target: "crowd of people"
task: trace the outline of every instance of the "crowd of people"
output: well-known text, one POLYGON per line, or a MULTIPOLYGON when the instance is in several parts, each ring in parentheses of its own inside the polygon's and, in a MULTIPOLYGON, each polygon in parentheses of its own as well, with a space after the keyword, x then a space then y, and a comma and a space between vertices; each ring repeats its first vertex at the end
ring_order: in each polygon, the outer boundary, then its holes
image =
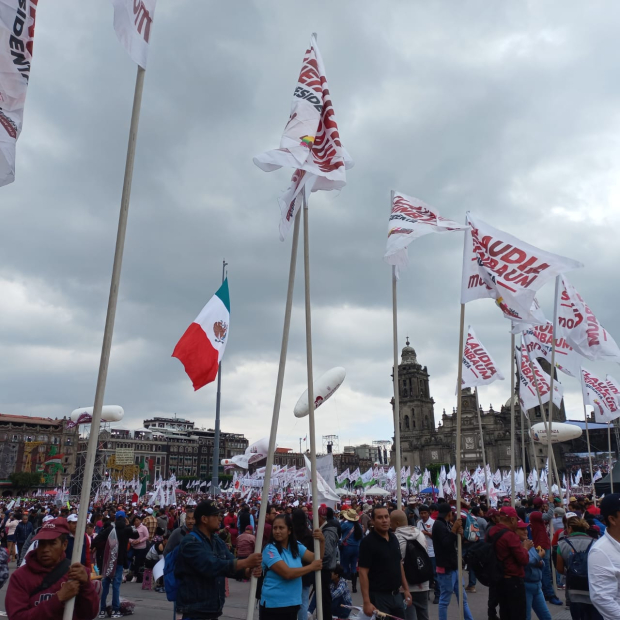
POLYGON ((124 608, 120 593, 123 581, 141 582, 175 603, 179 619, 214 619, 222 615, 230 577, 242 581, 257 577, 257 602, 260 620, 308 620, 315 613, 317 592, 326 617, 346 619, 351 614, 353 594, 360 590, 364 615, 380 612, 408 620, 428 620, 431 605, 437 605, 438 620, 446 620, 449 606, 462 600, 464 619, 473 620, 467 597, 475 594, 478 581, 488 586, 488 620, 530 620, 532 612, 541 620, 551 620, 548 605, 567 605, 573 620, 620 619, 620 494, 612 494, 595 504, 590 497, 572 497, 566 506, 560 498, 524 497, 514 508, 506 498, 495 510, 476 498, 459 506, 440 498, 436 503, 416 497, 405 500, 405 510, 398 510, 394 502, 368 503, 346 498, 336 509, 320 505, 317 523, 313 523, 311 505, 304 498, 267 505, 264 533, 255 553, 259 504, 233 497, 197 498, 183 506, 120 505, 90 506, 80 562, 71 564, 79 509, 28 502, 12 511, 3 507, 0 585, 8 579, 10 565, 14 566, 5 598, 9 620, 61 618, 65 602, 75 597, 75 619, 118 618, 132 609, 124 608), (151 571, 161 561, 166 567, 164 578, 154 581, 151 571), (459 548, 466 582, 458 580, 459 548), (318 547, 321 559, 314 559, 318 547))

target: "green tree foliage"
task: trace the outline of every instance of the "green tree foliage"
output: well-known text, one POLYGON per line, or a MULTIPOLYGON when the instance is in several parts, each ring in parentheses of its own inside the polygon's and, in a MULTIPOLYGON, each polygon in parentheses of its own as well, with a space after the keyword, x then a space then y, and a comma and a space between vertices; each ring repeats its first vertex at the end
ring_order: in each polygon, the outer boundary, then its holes
POLYGON ((17 493, 27 491, 35 487, 41 486, 41 480, 42 476, 40 472, 14 472, 9 475, 9 479, 14 488, 17 493))

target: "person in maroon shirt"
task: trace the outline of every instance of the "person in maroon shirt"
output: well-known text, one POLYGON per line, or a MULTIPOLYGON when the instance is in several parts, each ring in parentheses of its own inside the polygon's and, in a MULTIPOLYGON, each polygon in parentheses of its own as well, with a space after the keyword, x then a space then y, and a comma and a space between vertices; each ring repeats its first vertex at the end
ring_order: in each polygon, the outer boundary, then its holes
POLYGON ((493 543, 498 561, 503 566, 503 578, 496 587, 500 606, 500 616, 502 620, 526 620, 526 594, 524 582, 525 568, 529 561, 529 549, 533 547, 533 542, 528 539, 521 542, 516 530, 519 519, 516 510, 509 506, 500 508, 498 518, 500 522, 489 530, 489 540, 493 543))

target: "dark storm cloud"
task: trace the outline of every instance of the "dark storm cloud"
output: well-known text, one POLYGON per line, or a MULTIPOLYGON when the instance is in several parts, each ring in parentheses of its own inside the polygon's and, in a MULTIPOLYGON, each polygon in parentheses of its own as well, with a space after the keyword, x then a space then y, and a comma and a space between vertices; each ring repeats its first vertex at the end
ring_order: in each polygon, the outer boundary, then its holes
MULTIPOLYGON (((342 192, 311 197, 311 233, 315 376, 338 364, 349 372, 341 391, 318 415, 318 431, 357 441, 390 436, 391 310, 390 269, 382 262, 390 188, 425 199, 444 215, 462 222, 466 209, 533 244, 583 261, 587 268, 569 277, 610 332, 619 335, 615 231, 619 225, 617 170, 620 163, 616 39, 614 25, 620 9, 610 2, 584 13, 579 3, 532 3, 504 8, 474 1, 461 5, 353 2, 159 2, 144 93, 121 292, 106 400, 124 405, 131 425, 149 415, 175 412, 213 424, 214 386, 194 394, 178 362, 169 357, 175 343, 219 284, 222 257, 230 262, 232 333, 225 363, 224 430, 244 430, 252 440, 267 433, 275 387, 290 245, 277 240, 277 194, 288 185, 290 170, 265 174, 252 164, 252 155, 278 145, 309 34, 317 30, 343 141, 356 163, 342 192)), ((135 69, 112 33, 112 8, 104 1, 76 12, 73 2, 57 2, 39 7, 34 62, 18 156, 16 183, 0 190, 3 217, 0 269, 1 408, 8 413, 62 414, 93 400, 120 199, 135 69)), ((454 406, 462 236, 423 237, 410 248, 411 263, 399 282, 400 347, 408 333, 421 363, 428 366, 437 417, 454 406)), ((307 427, 289 414, 305 386, 302 265, 300 256, 281 429, 284 442, 294 443, 307 427)), ((483 390, 482 399, 498 406, 508 398, 510 351, 507 325, 489 300, 469 304, 466 315, 508 379, 483 390)), ((567 407, 579 414, 578 383, 567 379, 567 407)), ((550 317, 552 283, 540 295, 550 317)))

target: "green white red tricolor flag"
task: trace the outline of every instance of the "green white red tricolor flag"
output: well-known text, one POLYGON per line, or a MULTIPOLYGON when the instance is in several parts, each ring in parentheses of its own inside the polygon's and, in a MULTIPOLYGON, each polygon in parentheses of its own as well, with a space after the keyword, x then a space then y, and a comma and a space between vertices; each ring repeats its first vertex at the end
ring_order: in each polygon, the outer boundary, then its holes
POLYGON ((442 233, 467 230, 469 227, 442 217, 435 208, 416 198, 405 195, 395 191, 394 193, 388 225, 388 237, 384 259, 389 264, 404 268, 408 263, 407 247, 414 240, 422 236, 433 233, 442 233))
POLYGON ((342 144, 327 82, 324 64, 318 47, 316 34, 312 34, 309 47, 306 52, 292 101, 290 116, 281 139, 280 148, 271 150, 254 157, 253 162, 263 170, 269 172, 283 167, 294 168, 291 184, 279 200, 282 217, 280 225, 280 239, 284 239, 300 206, 299 198, 303 189, 307 198, 312 191, 341 189, 347 183, 345 170, 353 166, 353 161, 342 144))
POLYGON ((476 299, 493 298, 506 317, 515 323, 525 323, 533 325, 544 325, 546 320, 543 314, 533 305, 536 292, 549 280, 560 274, 584 266, 577 261, 541 250, 505 232, 495 228, 468 212, 465 221, 471 226, 465 233, 464 259, 462 277, 461 303, 466 303, 476 299))
POLYGON ((22 129, 24 108, 31 67, 36 13, 38 0, 0 0, 0 187, 12 183, 15 179, 16 141, 19 137, 22 129))
POLYGON ((181 361, 196 390, 215 380, 218 371, 218 367, 223 357, 228 339, 230 318, 230 307, 228 281, 226 277, 220 288, 202 310, 194 322, 190 325, 177 344, 172 355, 181 361))
POLYGON ((111 0, 114 10, 114 29, 119 40, 135 63, 146 69, 147 59, 155 9, 156 0, 111 0))

